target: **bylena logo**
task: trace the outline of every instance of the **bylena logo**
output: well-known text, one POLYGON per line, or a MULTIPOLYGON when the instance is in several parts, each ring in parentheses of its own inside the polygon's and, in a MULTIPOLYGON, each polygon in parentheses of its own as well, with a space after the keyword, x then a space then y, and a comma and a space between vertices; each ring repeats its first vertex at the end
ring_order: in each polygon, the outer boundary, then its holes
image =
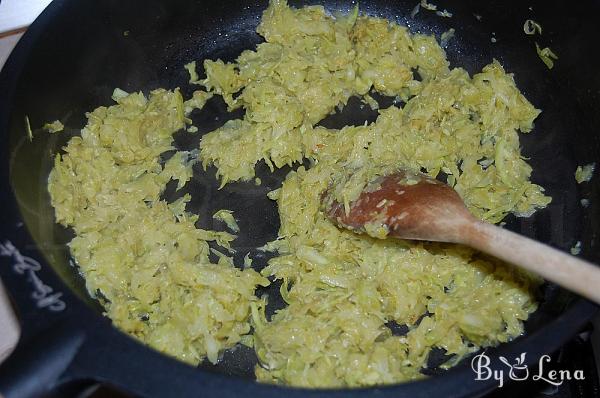
POLYGON ((584 380, 585 376, 583 370, 577 370, 573 371, 567 370, 549 370, 545 368, 552 358, 548 355, 543 355, 539 360, 536 372, 531 372, 525 362, 527 353, 523 353, 518 357, 512 363, 502 356, 499 357, 500 362, 506 365, 506 369, 491 369, 490 365, 491 361, 489 357, 483 352, 473 357, 471 364, 473 370, 476 376, 474 380, 488 380, 492 379, 497 381, 499 388, 503 386, 506 380, 521 381, 526 380, 530 378, 535 381, 541 380, 555 386, 559 386, 566 380, 584 380))

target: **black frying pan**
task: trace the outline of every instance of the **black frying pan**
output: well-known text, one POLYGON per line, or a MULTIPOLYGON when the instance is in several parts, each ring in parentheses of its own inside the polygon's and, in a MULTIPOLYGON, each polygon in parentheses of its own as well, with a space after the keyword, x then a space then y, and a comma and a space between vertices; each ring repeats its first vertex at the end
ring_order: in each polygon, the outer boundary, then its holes
MULTIPOLYGON (((0 393, 8 397, 35 396, 51 390, 65 394, 91 382, 105 382, 138 395, 149 396, 339 396, 417 397, 434 396, 477 396, 494 388, 496 381, 475 381, 468 361, 424 381, 369 389, 343 390, 307 390, 256 384, 251 374, 256 358, 251 350, 240 348, 226 354, 218 366, 203 363, 195 369, 146 348, 114 328, 86 293, 83 281, 69 264, 69 254, 65 245, 72 233, 55 225, 46 186, 53 154, 85 124, 84 112, 108 103, 114 86, 129 91, 181 87, 185 96, 192 94, 182 65, 192 60, 223 58, 227 61, 261 41, 254 30, 267 1, 133 0, 55 0, 25 34, 0 76, 0 132, 2 136, 0 178, 0 274, 16 306, 23 333, 15 353, 0 368, 0 393), (59 118, 67 126, 65 134, 51 135, 34 130, 45 123, 59 118), (24 120, 27 114, 35 133, 33 144, 26 140, 24 120)), ((361 11, 398 21, 414 30, 439 35, 452 26, 457 31, 447 50, 451 63, 474 73, 497 57, 515 75, 519 87, 542 112, 533 134, 521 136, 524 153, 534 168, 533 180, 546 188, 554 202, 528 219, 508 218, 506 227, 565 250, 581 239, 584 259, 600 262, 600 178, 578 187, 572 175, 577 165, 600 160, 600 57, 598 49, 600 3, 591 0, 574 2, 505 0, 437 2, 454 13, 453 18, 441 18, 430 12, 420 12, 413 20, 409 15, 417 0, 374 0, 361 2, 361 11), (533 39, 523 33, 523 22, 530 17, 543 24, 543 36, 535 38, 543 45, 550 45, 560 57, 554 69, 549 71, 536 55, 533 39), (585 196, 592 204, 584 210, 578 201, 585 196)), ((270 173, 264 165, 257 166, 263 186, 235 182, 218 191, 213 169, 205 172, 198 167, 187 189, 192 193, 192 209, 202 217, 201 227, 213 228, 210 216, 215 209, 228 208, 239 214, 242 231, 248 231, 235 242, 240 257, 275 237, 279 226, 276 206, 264 196, 270 190, 278 187, 289 169, 270 173)), ((526 323, 526 335, 489 351, 493 368, 500 368, 499 354, 511 359, 526 351, 529 365, 545 354, 550 354, 585 325, 596 311, 596 306, 550 284, 544 290, 540 308, 526 323)), ((222 102, 213 98, 194 121, 202 133, 215 129, 229 117, 222 102)), ((377 116, 352 103, 342 113, 321 122, 328 127, 362 123, 377 116)), ((188 135, 175 136, 179 148, 197 147, 198 141, 188 135)), ((348 11, 353 5, 342 1, 324 0, 327 9, 348 11)), ((282 302, 274 302, 268 309, 271 314, 282 302)), ((255 266, 263 267, 268 259, 264 257, 255 266)), ((168 188, 165 198, 174 198, 168 188)))

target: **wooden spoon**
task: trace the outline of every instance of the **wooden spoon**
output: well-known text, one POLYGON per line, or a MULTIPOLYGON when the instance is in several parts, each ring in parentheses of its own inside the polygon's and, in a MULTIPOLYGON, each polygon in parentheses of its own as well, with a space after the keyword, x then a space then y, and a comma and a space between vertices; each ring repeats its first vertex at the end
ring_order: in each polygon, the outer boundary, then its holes
POLYGON ((468 211, 458 193, 448 185, 422 174, 416 174, 405 171, 399 171, 393 174, 380 178, 370 184, 350 206, 349 211, 345 212, 344 205, 332 198, 331 189, 324 194, 322 199, 326 215, 339 226, 358 232, 369 232, 372 236, 457 243, 464 244, 535 273, 547 279, 595 302, 600 304, 600 267, 525 237, 477 219, 468 211))

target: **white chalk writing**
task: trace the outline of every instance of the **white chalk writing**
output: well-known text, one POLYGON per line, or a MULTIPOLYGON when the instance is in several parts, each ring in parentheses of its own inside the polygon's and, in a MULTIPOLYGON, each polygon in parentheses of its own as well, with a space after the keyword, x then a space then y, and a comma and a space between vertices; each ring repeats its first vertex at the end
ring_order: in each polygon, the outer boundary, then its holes
POLYGON ((0 256, 11 257, 13 261, 13 269, 15 273, 26 276, 33 288, 31 295, 38 308, 45 308, 51 311, 56 312, 63 311, 66 307, 66 303, 61 299, 62 293, 56 291, 51 287, 44 283, 37 274, 41 267, 40 263, 34 259, 30 257, 22 255, 18 249, 8 240, 0 244, 0 256))

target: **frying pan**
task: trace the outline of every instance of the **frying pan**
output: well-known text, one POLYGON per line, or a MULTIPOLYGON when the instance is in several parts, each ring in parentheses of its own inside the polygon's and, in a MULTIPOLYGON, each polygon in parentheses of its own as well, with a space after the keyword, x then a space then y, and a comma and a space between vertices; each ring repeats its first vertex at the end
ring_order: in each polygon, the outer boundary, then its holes
MULTIPOLYGON (((6 64, 0 78, 0 160, 0 274, 12 298, 21 323, 22 337, 13 355, 0 367, 0 393, 6 397, 37 396, 52 391, 62 395, 93 382, 106 383, 140 396, 239 396, 376 397, 478 396, 496 387, 495 380, 476 381, 468 359, 447 372, 437 372, 427 380, 391 386, 350 390, 312 390, 257 384, 251 375, 256 358, 251 350, 240 347, 225 353, 220 364, 191 367, 147 348, 115 329, 101 313, 101 307, 87 296, 83 281, 71 264, 66 245, 73 233, 56 225, 46 187, 53 156, 85 123, 84 113, 109 102, 113 87, 131 91, 181 87, 185 97, 192 94, 182 65, 193 60, 216 59, 233 60, 242 50, 254 47, 261 40, 254 30, 268 1, 132 0, 55 0, 29 29, 6 64), (67 126, 64 133, 52 135, 41 132, 39 126, 58 118, 67 126), (25 117, 33 128, 33 143, 26 138, 25 117)), ((454 13, 450 19, 423 10, 413 18, 409 16, 417 0, 372 0, 361 3, 361 12, 398 21, 416 32, 440 34, 452 27, 457 31, 446 50, 452 66, 462 66, 473 74, 496 57, 515 78, 520 89, 542 111, 533 133, 521 137, 524 154, 534 168, 533 181, 545 187, 553 203, 529 218, 508 217, 506 227, 564 250, 581 241, 582 257, 594 262, 600 262, 600 178, 578 186, 572 176, 576 166, 600 160, 600 61, 598 49, 600 2, 588 0, 574 2, 505 0, 438 2, 438 6, 454 13), (534 42, 550 47, 561 57, 550 71, 537 56, 534 42), (523 22, 530 17, 543 25, 543 36, 530 37, 523 33, 523 22), (591 200, 587 208, 580 206, 582 197, 591 200)), ((258 270, 269 260, 254 250, 276 236, 279 224, 276 206, 264 194, 280 185, 289 168, 270 173, 263 163, 256 167, 263 184, 233 183, 218 191, 213 170, 194 169, 194 178, 184 191, 193 194, 190 210, 200 215, 200 227, 214 228, 210 217, 216 209, 231 208, 239 217, 243 233, 235 243, 240 258, 250 251, 258 270)), ((544 354, 550 354, 583 327, 598 309, 594 305, 553 285, 545 285, 539 309, 526 323, 524 336, 487 351, 493 370, 502 368, 497 356, 515 358, 525 351, 527 364, 535 363, 544 354)), ((241 117, 241 113, 228 114, 220 99, 213 99, 193 118, 200 135, 176 134, 178 148, 196 148, 202 133, 213 130, 228 119, 241 117)), ((345 110, 321 122, 328 128, 374 120, 376 115, 352 100, 345 110)), ((320 0, 331 11, 348 11, 353 5, 344 1, 320 0)), ((267 308, 270 314, 283 304, 275 299, 267 308)), ((274 298, 278 291, 276 283, 268 292, 274 298)), ((168 186, 165 199, 175 198, 168 186)), ((317 3, 292 1, 293 6, 317 3)))

